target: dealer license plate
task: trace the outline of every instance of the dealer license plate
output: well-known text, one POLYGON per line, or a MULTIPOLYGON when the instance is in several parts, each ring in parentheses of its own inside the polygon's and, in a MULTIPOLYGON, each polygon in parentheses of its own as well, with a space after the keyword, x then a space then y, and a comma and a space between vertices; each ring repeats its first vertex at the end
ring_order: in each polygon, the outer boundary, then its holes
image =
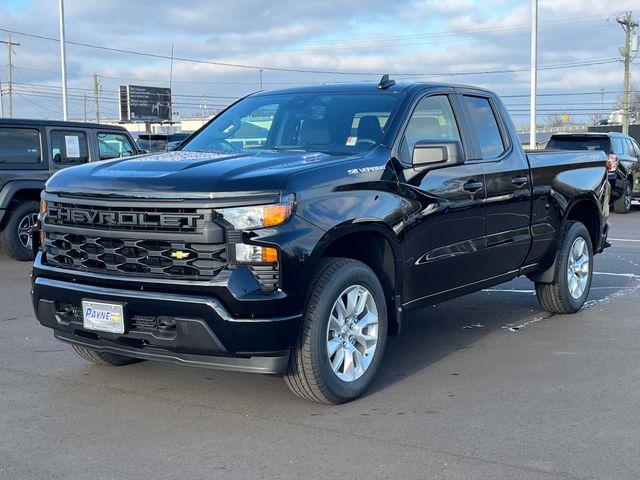
POLYGON ((87 329, 105 332, 121 334, 125 332, 125 327, 123 309, 123 304, 106 303, 93 301, 88 301, 82 300, 83 318, 83 326, 87 329))

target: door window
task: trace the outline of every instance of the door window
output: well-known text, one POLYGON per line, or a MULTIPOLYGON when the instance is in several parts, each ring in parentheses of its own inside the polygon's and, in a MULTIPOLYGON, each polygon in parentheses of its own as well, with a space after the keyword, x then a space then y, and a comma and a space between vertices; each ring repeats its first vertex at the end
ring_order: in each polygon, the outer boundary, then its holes
POLYGON ((631 142, 635 153, 634 154, 635 157, 640 159, 640 147, 637 142, 633 139, 632 138, 631 142))
POLYGON ((97 133, 98 140, 99 156, 100 160, 115 158, 130 156, 136 153, 135 149, 126 135, 117 133, 97 133))
POLYGON ((617 155, 621 155, 624 154, 625 148, 625 146, 622 138, 616 137, 611 137, 611 141, 613 153, 617 155))
POLYGON ((38 130, 34 129, 12 128, 0 128, 0 164, 5 163, 27 163, 32 164, 41 162, 41 155, 40 134, 38 130))
POLYGON ((477 138, 481 149, 482 159, 487 160, 494 159, 500 156, 506 149, 495 114, 488 99, 486 98, 471 96, 464 96, 464 100, 470 115, 470 119, 472 130, 476 132, 477 138))
POLYGON ((86 134, 81 131, 52 130, 50 134, 51 146, 51 152, 53 160, 56 164, 69 164, 86 163, 89 159, 87 140, 86 134))
POLYGON ((459 131, 451 105, 447 95, 437 95, 424 98, 418 104, 410 119, 406 129, 404 139, 402 143, 400 156, 404 162, 411 163, 411 155, 416 143, 420 141, 461 141, 459 131))
POLYGON ((626 147, 626 153, 631 156, 634 157, 636 157, 636 153, 635 153, 633 145, 630 139, 625 139, 626 147))

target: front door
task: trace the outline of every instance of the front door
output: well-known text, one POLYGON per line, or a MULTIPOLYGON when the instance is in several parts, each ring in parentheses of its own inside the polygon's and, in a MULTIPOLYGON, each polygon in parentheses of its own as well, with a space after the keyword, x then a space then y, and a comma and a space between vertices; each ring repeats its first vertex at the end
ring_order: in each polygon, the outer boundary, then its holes
POLYGON ((408 275, 405 282, 405 307, 417 306, 454 295, 460 288, 482 279, 481 261, 484 248, 485 202, 484 175, 480 166, 472 164, 461 164, 443 167, 414 168, 411 164, 411 153, 417 141, 455 141, 464 146, 467 141, 465 129, 456 119, 450 95, 442 93, 429 95, 419 101, 406 127, 398 155, 404 167, 400 173, 400 186, 409 202, 401 235, 405 245, 406 271, 408 275))

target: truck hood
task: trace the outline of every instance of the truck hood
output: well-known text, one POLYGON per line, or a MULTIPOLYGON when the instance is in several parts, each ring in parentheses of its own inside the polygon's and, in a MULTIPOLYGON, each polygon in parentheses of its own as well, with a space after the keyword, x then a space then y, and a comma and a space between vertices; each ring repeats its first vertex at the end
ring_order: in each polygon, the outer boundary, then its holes
POLYGON ((320 164, 328 166, 344 159, 358 157, 332 156, 322 153, 310 153, 263 150, 249 153, 228 153, 173 151, 90 163, 61 170, 47 181, 46 191, 54 193, 101 195, 120 197, 168 198, 218 198, 279 193, 284 178, 290 174, 320 164))

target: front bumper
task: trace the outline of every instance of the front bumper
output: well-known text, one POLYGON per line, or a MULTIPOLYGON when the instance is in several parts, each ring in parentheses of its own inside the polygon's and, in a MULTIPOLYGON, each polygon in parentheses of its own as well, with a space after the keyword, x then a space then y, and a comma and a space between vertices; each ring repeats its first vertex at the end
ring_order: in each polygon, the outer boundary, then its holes
POLYGON ((39 321, 42 325, 53 329, 56 338, 69 343, 81 345, 97 350, 143 359, 150 359, 220 369, 258 373, 281 374, 286 369, 290 346, 296 341, 301 315, 265 318, 240 318, 232 316, 219 301, 211 297, 106 287, 35 276, 32 285, 33 306, 39 321), (83 326, 80 307, 83 299, 123 303, 125 307, 125 334, 114 334, 86 330, 83 326))

